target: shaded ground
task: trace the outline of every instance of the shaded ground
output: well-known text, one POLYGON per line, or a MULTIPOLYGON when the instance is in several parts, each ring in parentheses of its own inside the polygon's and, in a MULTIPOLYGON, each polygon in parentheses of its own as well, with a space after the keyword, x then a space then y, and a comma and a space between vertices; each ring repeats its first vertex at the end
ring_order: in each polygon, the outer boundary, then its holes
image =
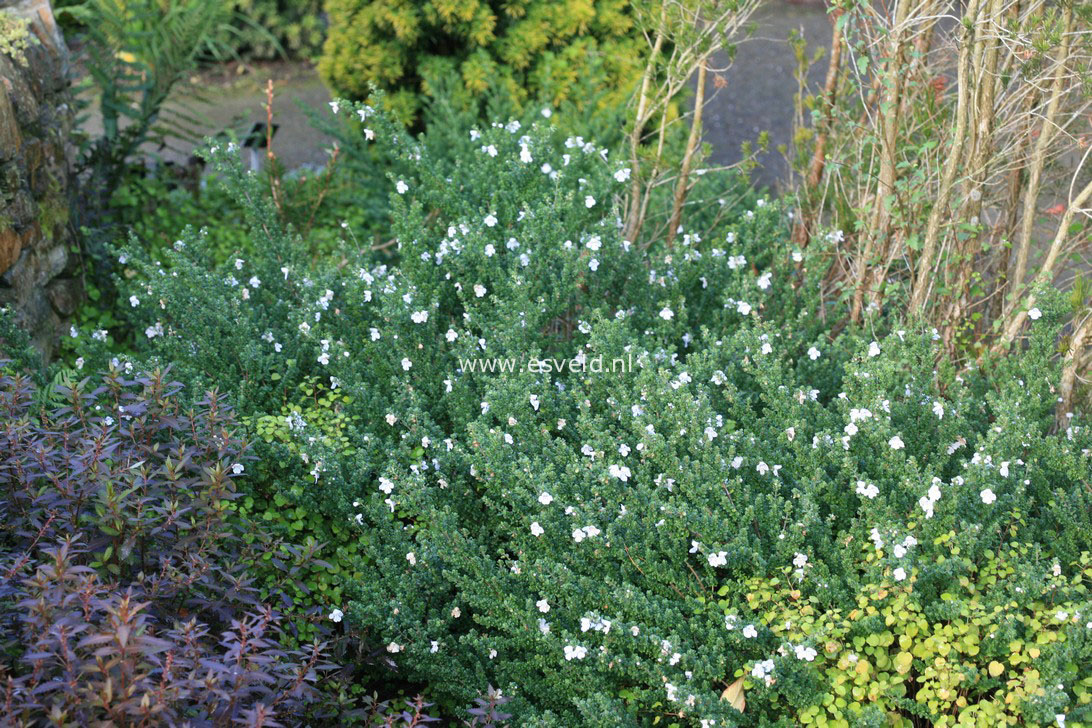
MULTIPOLYGON (((756 17, 758 26, 754 35, 739 48, 734 66, 724 75, 728 87, 717 91, 705 113, 706 139, 714 148, 713 162, 724 163, 739 161, 741 143, 755 140, 763 129, 771 134, 770 151, 760 157, 763 168, 754 173, 757 184, 771 186, 784 179, 788 168, 777 146, 788 143, 791 133, 793 98, 798 86, 793 76, 795 61, 787 40, 791 31, 800 31, 811 49, 830 43, 830 24, 822 6, 790 4, 784 0, 770 0, 756 17)), ((200 135, 215 134, 230 127, 242 136, 256 122, 265 121, 265 85, 271 77, 275 83, 274 118, 279 127, 273 147, 281 161, 290 168, 308 164, 324 165, 330 140, 313 129, 296 102, 321 110, 331 98, 314 69, 305 63, 276 63, 230 67, 193 79, 190 88, 181 87, 167 106, 174 108, 196 88, 205 100, 189 104, 188 113, 202 118, 200 135)), ((169 161, 184 161, 195 144, 178 139, 168 150, 148 149, 169 161)), ((101 119, 94 109, 85 127, 93 134, 101 131, 101 119)), ((826 70, 822 60, 812 70, 809 81, 818 86, 826 70)))

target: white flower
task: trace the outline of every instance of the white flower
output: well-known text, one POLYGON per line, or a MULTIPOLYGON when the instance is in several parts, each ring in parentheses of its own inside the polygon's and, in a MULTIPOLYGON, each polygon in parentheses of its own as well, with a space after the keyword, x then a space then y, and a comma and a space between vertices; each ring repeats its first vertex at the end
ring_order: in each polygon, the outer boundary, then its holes
POLYGON ((626 483, 631 475, 631 470, 626 466, 621 466, 613 464, 608 467, 609 475, 622 481, 626 483))
POLYGON ((898 435, 894 435, 888 442, 889 446, 894 450, 899 450, 905 447, 904 443, 898 435))
POLYGON ((574 659, 583 659, 587 654, 587 649, 582 646, 575 646, 567 645, 564 649, 564 653, 566 661, 570 661, 574 659))
POLYGON ((75 360, 75 361, 76 368, 81 371, 85 363, 84 357, 80 357, 75 360))
POLYGON ((893 576, 896 581, 900 582, 906 579, 907 575, 905 571, 902 567, 897 567, 893 572, 893 576))
POLYGON ((529 163, 533 161, 528 145, 524 144, 520 144, 520 153, 519 158, 522 163, 529 163))
POLYGON ((411 314, 411 319, 414 323, 418 323, 418 324, 427 322, 429 315, 428 310, 421 310, 411 314))
POLYGON ((856 493, 869 499, 874 499, 879 493, 878 487, 873 484, 869 484, 864 481, 858 480, 856 486, 856 493))
POLYGON ((548 603, 547 599, 543 598, 543 599, 537 601, 536 606, 541 613, 548 613, 550 610, 550 606, 548 603))
POLYGON ((545 118, 550 118, 553 112, 549 107, 545 107, 540 111, 541 115, 545 118))
POLYGON ((324 365, 328 365, 329 361, 330 361, 330 357, 328 352, 322 352, 317 359, 318 362, 324 365))
POLYGON ((794 652, 797 659, 810 662, 816 658, 818 652, 813 648, 799 645, 794 647, 794 652))
POLYGON ((810 347, 807 353, 808 357, 813 361, 821 357, 821 352, 815 347, 810 347))
POLYGON ((772 273, 768 271, 765 272, 757 279, 756 284, 760 289, 765 290, 769 288, 771 284, 772 273))
POLYGON ((483 221, 486 226, 491 228, 497 225, 498 219, 491 213, 485 217, 483 221))
POLYGON ((805 554, 797 552, 794 556, 793 565, 800 568, 807 566, 808 562, 808 558, 805 554))
POLYGON ((736 301, 736 308, 738 313, 745 316, 751 314, 752 308, 750 304, 744 301, 736 301))
POLYGON ((773 660, 768 659, 755 664, 751 672, 752 677, 766 680, 768 685, 772 681, 771 674, 774 669, 774 665, 773 660))
POLYGON ((725 566, 727 562, 725 550, 720 552, 709 554, 707 558, 709 565, 715 567, 725 566))
POLYGON ((339 100, 329 101, 329 106, 334 114, 337 114, 339 110, 339 104, 340 104, 339 100))
POLYGON ((414 552, 410 552, 405 555, 407 560, 411 565, 416 565, 417 560, 414 552))
POLYGON ((393 641, 387 645, 387 651, 393 654, 398 652, 402 650, 402 646, 393 641))
POLYGON ((412 366, 412 361, 406 357, 401 360, 401 365, 404 371, 409 371, 412 366))
POLYGON ((595 206, 596 202, 595 198, 591 195, 586 196, 584 201, 586 208, 591 208, 595 206))
POLYGON ((486 287, 480 284, 475 284, 473 288, 476 297, 480 298, 485 296, 487 292, 486 287))
POLYGON ((876 341, 872 341, 869 346, 868 353, 868 357, 873 357, 878 356, 881 352, 879 344, 876 341))
POLYGON ((1038 320, 1042 316, 1042 312, 1036 306, 1028 311, 1028 315, 1031 320, 1038 320))
POLYGON ((232 472, 236 475, 242 474, 245 469, 244 465, 240 463, 235 463, 232 467, 232 472))
POLYGON ((537 394, 530 394, 529 397, 529 403, 536 412, 540 406, 540 400, 537 394))
POLYGON ((996 500, 996 495, 991 489, 987 488, 980 492, 980 497, 983 503, 988 505, 994 503, 996 500))
POLYGON ((540 537, 545 531, 537 521, 531 524, 530 529, 532 534, 536 537, 540 537))
POLYGON ((932 409, 933 413, 939 418, 937 419, 942 419, 944 414, 944 408, 943 403, 938 400, 934 402, 932 409))
POLYGON ((674 316, 673 312, 669 307, 664 307, 659 313, 660 317, 665 320, 671 320, 674 316))
POLYGON ((743 637, 750 639, 755 639, 758 635, 757 629, 755 628, 753 624, 748 624, 743 628, 742 633, 743 637))
POLYGON ((136 307, 140 305, 140 300, 135 295, 131 295, 129 300, 131 307, 136 307))
POLYGON ((406 193, 409 189, 408 185, 402 180, 398 180, 396 184, 396 190, 400 195, 406 193))
POLYGON ((628 180, 631 174, 631 170, 628 168, 624 168, 615 172, 613 176, 617 182, 622 183, 628 180))
POLYGON ((538 497, 538 502, 543 505, 549 505, 553 500, 553 496, 547 492, 543 491, 538 497))
POLYGON ((344 616, 344 612, 341 610, 336 608, 327 616, 330 620, 336 623, 340 623, 344 616))
POLYGON ((388 495, 393 491, 394 485, 392 481, 385 477, 380 477, 379 480, 380 485, 379 488, 382 492, 388 495))

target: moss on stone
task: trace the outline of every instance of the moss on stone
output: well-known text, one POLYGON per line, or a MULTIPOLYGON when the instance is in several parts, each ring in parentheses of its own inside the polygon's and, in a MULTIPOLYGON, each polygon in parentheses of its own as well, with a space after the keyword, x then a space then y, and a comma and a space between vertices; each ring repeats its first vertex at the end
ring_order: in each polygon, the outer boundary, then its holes
POLYGON ((20 65, 27 67, 26 50, 33 44, 38 43, 37 39, 29 30, 29 21, 20 18, 5 10, 0 10, 0 54, 6 55, 20 65))

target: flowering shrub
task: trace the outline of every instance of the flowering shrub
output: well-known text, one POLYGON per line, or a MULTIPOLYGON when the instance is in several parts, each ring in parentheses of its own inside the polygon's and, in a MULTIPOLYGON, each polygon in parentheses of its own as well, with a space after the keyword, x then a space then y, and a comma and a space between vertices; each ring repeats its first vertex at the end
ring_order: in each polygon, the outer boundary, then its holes
MULTIPOLYGON (((883 587, 914 600, 937 636, 956 616, 944 596, 1003 568, 1022 574, 990 590, 1041 589, 1042 563, 1056 563, 1074 612, 1089 613, 1079 574, 1092 547, 1092 496, 1087 487, 1092 436, 1078 418, 1053 432, 1055 305, 1046 303, 1023 356, 957 372, 940 365, 935 332, 879 316, 835 336, 821 314, 838 304, 820 299, 811 254, 791 247, 781 206, 761 200, 746 212, 718 206, 690 212, 674 245, 622 238, 617 200, 630 178, 627 165, 590 141, 512 122, 470 131, 471 150, 449 164, 368 106, 337 105, 360 120, 362 138, 391 150, 393 241, 362 250, 350 234, 337 261, 313 263, 278 219, 256 180, 215 150, 212 159, 245 206, 254 243, 248 256, 215 265, 206 232, 188 229, 162 264, 131 255, 129 315, 144 335, 142 357, 173 364, 184 382, 230 387, 262 462, 244 508, 286 533, 332 544, 339 568, 311 597, 359 640, 360 670, 374 678, 391 665, 448 713, 474 699, 473 685, 496 684, 518 724, 732 726, 811 716, 826 687, 807 659, 774 655, 784 639, 817 660, 819 647, 763 618, 762 578, 788 578, 794 600, 821 605, 847 641, 874 633, 845 622, 858 599, 883 587), (1027 552, 1003 552, 1009 542, 1028 543, 1027 552), (738 700, 749 689, 755 710, 738 700)), ((911 698, 877 689, 857 698, 862 716, 950 714, 947 676, 911 698)), ((1085 701, 1084 675, 1052 664, 1040 670, 1059 682, 1043 705, 1063 715, 1085 701)), ((1077 629, 1066 629, 1073 660, 1088 659, 1077 629)), ((1038 700, 1032 680, 1010 693, 1038 700)), ((1042 709, 1004 708, 1028 721, 1042 709)))

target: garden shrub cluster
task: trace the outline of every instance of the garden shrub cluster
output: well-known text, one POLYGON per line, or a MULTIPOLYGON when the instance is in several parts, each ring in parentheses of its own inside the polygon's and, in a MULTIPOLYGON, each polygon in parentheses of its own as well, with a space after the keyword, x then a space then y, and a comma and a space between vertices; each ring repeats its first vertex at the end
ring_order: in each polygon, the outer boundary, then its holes
POLYGON ((313 561, 313 549, 296 549, 233 517, 232 503, 241 496, 235 483, 254 459, 223 395, 212 392, 187 409, 164 371, 129 379, 115 368, 98 381, 87 380, 40 390, 22 374, 0 375, 0 480, 4 487, 0 541, 0 598, 6 607, 0 629, 3 724, 12 726, 116 724, 271 725, 284 716, 307 715, 321 673, 332 670, 327 641, 287 648, 284 610, 295 611, 282 586, 296 582, 300 567, 313 561), (281 580, 260 590, 254 582, 252 564, 261 558, 276 563, 281 580))
POLYGON ((461 80, 461 101, 469 105, 491 88, 504 93, 519 107, 528 103, 558 106, 566 100, 610 107, 624 101, 640 77, 640 39, 627 3, 616 0, 521 0, 514 2, 479 0, 393 2, 389 0, 327 0, 330 27, 318 68, 335 94, 364 99, 372 94, 372 84, 387 92, 383 100, 405 121, 418 121, 422 101, 434 80, 454 73, 461 80), (600 96, 587 99, 582 91, 591 83, 600 96))
POLYGON ((234 7, 237 16, 232 42, 243 55, 254 58, 273 58, 283 55, 294 57, 311 58, 319 54, 326 32, 325 21, 320 0, 236 0, 234 7))
MULTIPOLYGON (((1046 295, 1022 355, 956 370, 941 356, 936 333, 887 309, 870 310, 866 325, 831 333, 844 302, 822 300, 814 260, 838 235, 795 249, 783 207, 760 198, 743 207, 717 203, 729 181, 714 173, 699 178, 709 205, 690 204, 674 245, 622 238, 619 201, 631 173, 615 151, 542 124, 499 123, 466 131, 465 152, 438 157, 437 129, 417 138, 369 106, 340 102, 334 111, 390 156, 391 244, 360 243, 348 228, 338 254, 315 260, 278 214, 261 178, 243 171, 224 144, 211 151, 212 164, 247 216, 249 251, 223 260, 209 231, 187 227, 163 256, 149 257, 133 244, 121 251, 122 314, 138 334, 134 351, 118 357, 89 332, 75 331, 81 367, 164 367, 191 391, 226 390, 254 445, 234 510, 278 540, 316 547, 332 569, 301 568, 296 601, 320 610, 351 639, 355 684, 425 695, 445 717, 472 718, 463 708, 492 684, 516 724, 538 726, 884 724, 1090 724, 1092 493, 1088 488, 1092 438, 1078 413, 1061 430, 1054 427, 1055 341, 1065 302, 1046 295)), ((278 580, 276 564, 249 564, 263 590, 278 580)), ((325 627, 299 616, 291 622, 305 641, 325 627)))

